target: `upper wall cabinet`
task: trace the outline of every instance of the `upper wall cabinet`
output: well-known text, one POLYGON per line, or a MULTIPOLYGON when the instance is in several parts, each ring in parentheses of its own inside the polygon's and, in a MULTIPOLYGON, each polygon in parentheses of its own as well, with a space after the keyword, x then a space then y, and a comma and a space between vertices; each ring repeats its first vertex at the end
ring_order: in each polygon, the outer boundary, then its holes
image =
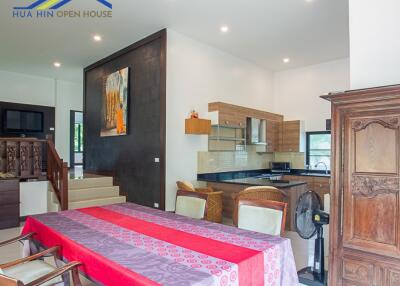
POLYGON ((194 118, 190 118, 185 120, 185 134, 203 135, 207 135, 211 133, 211 120, 194 118))
POLYGON ((247 123, 247 118, 254 118, 266 120, 266 145, 257 146, 256 150, 259 152, 276 152, 279 146, 279 132, 281 124, 283 121, 283 116, 281 115, 259 110, 244 107, 220 102, 216 102, 212 103, 209 103, 209 117, 212 121, 212 125, 217 125, 220 127, 224 127, 244 129, 248 128, 247 123))
POLYGON ((242 128, 246 128, 246 117, 241 116, 241 115, 236 113, 232 110, 218 110, 210 112, 209 118, 210 118, 212 122, 212 125, 218 125, 222 127, 242 128))
POLYGON ((304 125, 302 121, 296 120, 294 121, 284 121, 280 123, 279 130, 279 146, 276 151, 283 152, 305 152, 305 138, 304 125))
POLYGON ((283 115, 268 112, 254 109, 244 107, 220 102, 213 102, 208 105, 209 112, 217 111, 218 117, 218 123, 223 126, 233 127, 237 127, 241 128, 245 127, 247 117, 254 117, 254 118, 270 120, 279 122, 283 122, 283 115))

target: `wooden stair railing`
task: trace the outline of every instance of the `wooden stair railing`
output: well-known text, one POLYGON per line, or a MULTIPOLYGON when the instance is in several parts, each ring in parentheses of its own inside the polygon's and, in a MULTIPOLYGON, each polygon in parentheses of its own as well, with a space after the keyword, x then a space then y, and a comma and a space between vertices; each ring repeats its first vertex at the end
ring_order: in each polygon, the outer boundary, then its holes
POLYGON ((47 178, 51 183, 54 191, 60 203, 61 210, 68 210, 68 165, 59 156, 51 139, 45 140, 41 140, 34 138, 0 138, 0 172, 7 175, 21 179, 34 179, 45 178, 43 171, 47 169, 47 178), (47 154, 45 158, 43 158, 43 154, 47 154))
POLYGON ((47 144, 47 179, 51 182, 54 191, 58 199, 60 204, 61 210, 68 210, 68 164, 61 159, 58 154, 55 148, 54 143, 50 140, 46 140, 47 144))

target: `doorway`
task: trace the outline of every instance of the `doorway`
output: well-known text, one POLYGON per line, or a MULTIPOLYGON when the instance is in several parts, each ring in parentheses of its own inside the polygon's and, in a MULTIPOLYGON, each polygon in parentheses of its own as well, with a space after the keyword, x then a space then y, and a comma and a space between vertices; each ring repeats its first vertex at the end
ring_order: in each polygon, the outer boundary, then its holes
POLYGON ((83 112, 71 110, 70 115, 70 167, 73 168, 76 166, 83 166, 83 151, 84 153, 83 144, 83 112))

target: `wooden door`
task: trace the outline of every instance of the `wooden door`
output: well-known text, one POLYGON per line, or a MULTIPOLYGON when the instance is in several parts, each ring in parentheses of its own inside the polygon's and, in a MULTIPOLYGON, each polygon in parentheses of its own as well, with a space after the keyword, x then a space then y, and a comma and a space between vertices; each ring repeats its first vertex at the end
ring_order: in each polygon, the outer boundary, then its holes
POLYGON ((399 137, 400 115, 386 111, 364 111, 345 115, 342 122, 343 138, 342 145, 343 171, 342 230, 342 242, 338 268, 341 273, 338 285, 345 285, 386 286, 400 285, 399 264, 385 264, 385 262, 395 262, 400 258, 399 175, 399 137))

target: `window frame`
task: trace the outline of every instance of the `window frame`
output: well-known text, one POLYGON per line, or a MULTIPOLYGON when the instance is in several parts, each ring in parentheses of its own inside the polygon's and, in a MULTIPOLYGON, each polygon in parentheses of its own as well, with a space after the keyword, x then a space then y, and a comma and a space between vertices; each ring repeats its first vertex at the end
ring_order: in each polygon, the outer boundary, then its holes
MULTIPOLYGON (((309 131, 311 132, 306 132, 306 165, 309 166, 309 169, 313 169, 311 168, 310 167, 310 135, 319 135, 330 134, 331 136, 331 131, 309 131)), ((330 170, 332 168, 329 168, 329 172, 330 170)), ((332 156, 329 157, 332 158, 332 156)), ((331 146, 332 148, 332 143, 331 146)))

